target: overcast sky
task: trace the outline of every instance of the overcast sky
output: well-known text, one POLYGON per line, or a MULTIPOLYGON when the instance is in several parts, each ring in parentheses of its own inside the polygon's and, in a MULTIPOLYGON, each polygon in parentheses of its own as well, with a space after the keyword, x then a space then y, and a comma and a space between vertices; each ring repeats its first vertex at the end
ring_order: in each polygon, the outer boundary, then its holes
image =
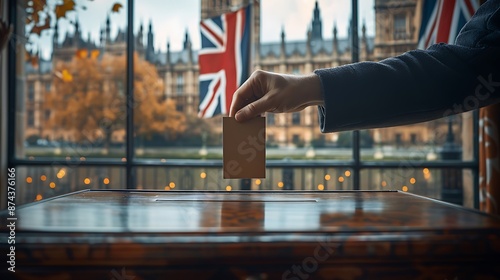
MULTIPOLYGON (((200 15, 200 0, 135 0, 135 6, 134 33, 138 30, 140 23, 144 24, 145 34, 151 20, 155 37, 155 49, 165 51, 167 42, 169 38, 172 51, 181 49, 186 29, 188 30, 192 40, 194 49, 198 49, 200 45, 199 25, 200 15)), ((268 42, 279 41, 281 29, 284 28, 287 40, 305 40, 307 29, 312 19, 315 0, 261 0, 261 42, 268 42)), ((91 38, 96 41, 99 39, 99 29, 105 25, 106 16, 110 14, 112 29, 112 36, 116 35, 118 28, 125 29, 126 25, 126 0, 77 0, 77 11, 68 14, 68 18, 72 20, 78 17, 84 38, 90 33, 91 38), (122 3, 124 7, 119 13, 110 13, 112 5, 117 2, 122 3)), ((339 37, 347 36, 348 23, 350 16, 350 0, 318 0, 323 24, 323 38, 331 38, 334 22, 337 23, 339 37)), ((375 32, 374 0, 359 0, 359 14, 360 24, 365 20, 369 36, 375 32)), ((49 46, 52 38, 52 31, 43 32, 41 39, 32 38, 33 42, 41 48, 45 57, 48 57, 51 50, 49 46)), ((60 33, 63 34, 67 31, 73 32, 73 26, 64 18, 60 23, 60 33)))

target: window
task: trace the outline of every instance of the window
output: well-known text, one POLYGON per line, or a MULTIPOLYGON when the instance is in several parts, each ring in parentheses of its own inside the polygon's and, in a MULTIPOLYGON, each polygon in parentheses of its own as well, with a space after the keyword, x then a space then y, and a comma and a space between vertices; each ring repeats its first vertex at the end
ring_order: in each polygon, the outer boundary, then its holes
POLYGON ((35 121, 34 112, 33 110, 29 110, 27 116, 27 126, 29 127, 33 127, 35 125, 35 121))
POLYGON ((410 142, 412 145, 416 145, 417 143, 417 134, 413 133, 411 133, 410 136, 410 142))
MULTIPOLYGON (((234 190, 240 189, 240 180, 223 180, 220 173, 222 152, 220 117, 204 119, 198 117, 199 95, 199 14, 209 14, 215 11, 202 11, 202 7, 217 7, 216 12, 232 4, 236 8, 242 1, 185 0, 179 6, 170 0, 159 6, 152 0, 134 1, 136 7, 129 7, 128 1, 122 1, 123 7, 118 13, 111 13, 108 1, 84 1, 86 9, 77 8, 58 20, 58 30, 52 20, 50 29, 39 36, 31 33, 28 42, 16 41, 30 53, 35 53, 40 45, 43 67, 35 69, 28 61, 25 67, 8 69, 8 73, 20 73, 27 86, 16 87, 9 91, 9 101, 26 102, 9 113, 15 131, 9 139, 9 163, 23 170, 19 188, 25 192, 18 197, 20 204, 85 188, 115 188, 177 190, 224 190, 229 185, 234 190), (182 31, 171 20, 184 14, 182 31), (37 138, 42 145, 27 145, 21 150, 15 150, 25 142, 36 143, 37 138), (170 64, 167 65, 167 40, 170 44, 170 64), (129 12, 134 22, 127 22, 129 12), (102 23, 102 28, 96 27, 95 21, 102 23), (192 46, 192 50, 184 49, 185 44, 192 46), (134 59, 132 70, 129 59, 134 59)), ((399 189, 441 199, 443 185, 472 189, 477 193, 477 151, 466 151, 477 138, 473 124, 477 122, 477 114, 466 114, 451 120, 443 119, 415 125, 321 135, 318 128, 316 108, 309 108, 298 114, 267 114, 267 157, 274 162, 268 169, 266 180, 252 180, 252 189, 280 191, 279 182, 293 190, 399 189), (442 148, 449 145, 453 138, 453 158, 445 160, 442 148), (311 164, 305 168, 303 160, 311 164)), ((271 71, 290 70, 293 75, 319 67, 350 63, 351 52, 362 47, 350 48, 348 10, 327 8, 326 1, 318 1, 324 30, 333 30, 333 24, 337 21, 339 58, 333 54, 333 34, 324 33, 311 50, 311 58, 307 58, 306 34, 294 33, 285 21, 287 57, 285 63, 272 54, 279 54, 281 25, 272 24, 277 11, 272 9, 271 1, 257 1, 260 5, 260 27, 260 56, 254 67, 271 71)), ((418 30, 418 26, 405 16, 415 12, 416 6, 403 0, 394 0, 403 4, 393 8, 394 1, 380 1, 375 9, 372 1, 359 0, 361 14, 366 20, 367 50, 359 53, 361 60, 372 60, 410 50, 416 46, 391 42, 391 31, 395 40, 408 39, 412 30, 418 30)), ((314 1, 306 1, 311 9, 289 10, 287 18, 307 17, 311 19, 314 1)), ((25 52, 10 51, 9 56, 17 56, 18 61, 25 61, 25 52)), ((22 20, 16 30, 31 30, 22 20)), ((272 4, 291 9, 286 0, 272 4)), ((10 84, 17 85, 15 76, 10 76, 10 84)), ((467 200, 470 206, 473 200, 470 196, 467 200)))
POLYGON ((294 112, 296 113, 292 113, 292 124, 295 125, 300 125, 301 123, 301 114, 298 112, 294 112))
POLYGON ((401 133, 397 133, 395 134, 395 138, 394 142, 396 146, 396 147, 400 147, 403 144, 402 135, 401 133))
POLYGON ((394 40, 403 40, 407 39, 407 33, 406 20, 406 16, 404 15, 395 15, 394 18, 394 40))
POLYGON ((275 115, 273 114, 268 114, 266 115, 267 121, 267 125, 271 125, 269 126, 275 125, 275 115))
POLYGON ((176 84, 176 91, 178 95, 181 95, 184 91, 184 78, 182 73, 181 73, 177 75, 176 84))
POLYGON ((31 83, 28 83, 28 101, 33 102, 35 99, 35 87, 33 82, 29 82, 31 83))

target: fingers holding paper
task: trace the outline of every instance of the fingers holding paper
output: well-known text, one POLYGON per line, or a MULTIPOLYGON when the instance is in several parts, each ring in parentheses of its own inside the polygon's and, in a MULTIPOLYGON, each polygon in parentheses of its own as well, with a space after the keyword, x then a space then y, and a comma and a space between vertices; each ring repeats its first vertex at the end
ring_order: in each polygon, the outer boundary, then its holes
POLYGON ((300 76, 280 74, 257 70, 251 76, 234 94, 230 110, 230 116, 235 117, 237 121, 242 122, 249 120, 266 112, 278 113, 293 112, 299 111, 309 106, 323 104, 323 100, 319 78, 315 74, 300 76))

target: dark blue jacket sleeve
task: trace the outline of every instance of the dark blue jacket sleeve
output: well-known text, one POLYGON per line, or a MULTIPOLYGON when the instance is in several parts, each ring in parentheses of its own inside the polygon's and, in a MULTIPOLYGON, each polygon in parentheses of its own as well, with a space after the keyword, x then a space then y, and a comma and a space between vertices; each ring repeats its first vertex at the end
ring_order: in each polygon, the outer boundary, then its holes
POLYGON ((315 71, 321 81, 325 105, 319 107, 319 113, 321 132, 328 132, 393 126, 427 121, 500 102, 500 0, 490 0, 483 4, 461 31, 454 45, 446 44, 436 44, 425 50, 417 50, 408 52, 396 57, 386 59, 379 62, 361 62, 328 69, 319 69, 315 71))

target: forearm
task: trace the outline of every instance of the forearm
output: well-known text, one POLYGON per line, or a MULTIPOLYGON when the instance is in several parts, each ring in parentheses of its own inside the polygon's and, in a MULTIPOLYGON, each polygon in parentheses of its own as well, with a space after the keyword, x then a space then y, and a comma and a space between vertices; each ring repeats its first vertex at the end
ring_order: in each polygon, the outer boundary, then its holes
MULTIPOLYGON (((499 71, 500 56, 498 20, 500 16, 497 10, 493 15, 481 14, 465 28, 465 33, 470 32, 473 36, 462 37, 461 45, 436 45, 427 50, 412 51, 397 57, 378 62, 366 62, 343 66, 331 69, 322 69, 315 72, 321 80, 325 104, 319 107, 321 130, 325 132, 393 126, 426 121, 499 102, 500 90, 500 75, 499 71)), ((489 4, 493 7, 500 1, 493 1, 489 4)))

